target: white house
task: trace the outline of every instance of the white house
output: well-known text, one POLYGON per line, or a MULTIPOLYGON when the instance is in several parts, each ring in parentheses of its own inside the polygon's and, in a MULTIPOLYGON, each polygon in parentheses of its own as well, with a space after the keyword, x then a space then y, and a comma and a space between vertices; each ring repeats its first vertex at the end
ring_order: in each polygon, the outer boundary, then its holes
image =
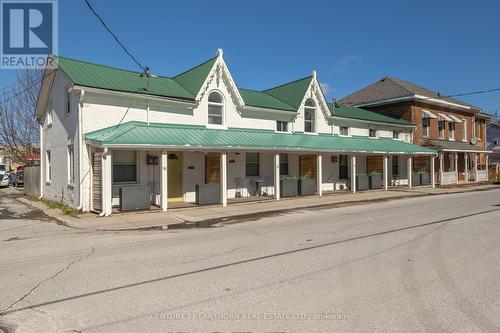
POLYGON ((377 171, 384 174, 384 186, 411 184, 412 156, 428 156, 431 169, 435 151, 411 144, 412 123, 356 108, 327 103, 314 71, 311 76, 263 91, 238 88, 224 61, 222 50, 218 50, 216 57, 174 77, 153 76, 61 57, 51 57, 57 68, 46 68, 37 105, 36 116, 40 123, 41 171, 41 191, 44 198, 64 202, 83 211, 100 211, 102 215, 110 215, 113 208, 146 201, 165 210, 170 205, 197 202, 197 194, 226 206, 228 201, 265 196, 280 200, 280 180, 293 180, 293 176, 314 181, 314 193, 321 196, 324 191, 357 190, 355 175, 377 171))

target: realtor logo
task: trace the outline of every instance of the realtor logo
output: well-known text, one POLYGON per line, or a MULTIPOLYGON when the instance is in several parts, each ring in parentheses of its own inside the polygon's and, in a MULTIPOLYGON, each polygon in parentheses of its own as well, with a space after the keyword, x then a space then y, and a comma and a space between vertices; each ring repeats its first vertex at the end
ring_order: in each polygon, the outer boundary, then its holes
POLYGON ((1 28, 1 54, 0 68, 38 68, 46 66, 47 56, 51 54, 57 54, 57 0, 21 0, 16 1, 8 0, 0 1, 1 12, 0 16, 1 20, 0 28, 1 28))

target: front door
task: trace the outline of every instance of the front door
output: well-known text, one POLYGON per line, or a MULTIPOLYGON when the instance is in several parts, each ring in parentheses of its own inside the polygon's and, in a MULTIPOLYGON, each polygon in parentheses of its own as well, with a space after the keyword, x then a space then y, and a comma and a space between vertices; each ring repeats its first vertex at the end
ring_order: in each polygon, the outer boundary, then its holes
POLYGON ((167 170, 168 176, 167 178, 168 198, 171 201, 183 201, 182 171, 183 169, 182 152, 169 152, 168 155, 168 165, 167 170))
POLYGON ((92 187, 93 191, 92 196, 92 209, 96 211, 102 211, 102 179, 101 181, 102 175, 102 152, 94 152, 92 155, 92 187))

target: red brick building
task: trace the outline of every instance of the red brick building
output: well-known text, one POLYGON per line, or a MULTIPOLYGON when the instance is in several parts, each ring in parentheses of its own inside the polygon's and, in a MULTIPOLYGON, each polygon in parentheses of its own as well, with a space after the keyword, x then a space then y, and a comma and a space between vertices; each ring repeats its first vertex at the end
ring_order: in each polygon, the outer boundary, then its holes
MULTIPOLYGON (((390 77, 386 77, 341 99, 338 103, 360 107, 395 118, 411 121, 416 127, 412 134, 413 143, 419 145, 433 148, 440 153, 435 160, 435 178, 442 185, 473 181, 483 181, 487 180, 488 151, 486 141, 486 125, 491 117, 477 107, 456 99, 442 96, 438 93, 406 81, 390 77)), ((415 159, 413 166, 413 171, 430 170, 429 159, 415 159)))

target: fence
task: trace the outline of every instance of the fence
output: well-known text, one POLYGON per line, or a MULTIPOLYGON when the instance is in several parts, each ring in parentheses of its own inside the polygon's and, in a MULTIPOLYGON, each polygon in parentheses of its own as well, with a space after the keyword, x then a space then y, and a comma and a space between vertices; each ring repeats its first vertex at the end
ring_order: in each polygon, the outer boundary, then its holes
POLYGON ((35 166, 26 166, 24 169, 24 194, 29 196, 36 197, 40 197, 40 166, 39 165, 35 166))
POLYGON ((441 185, 456 184, 457 182, 457 173, 454 171, 450 171, 452 172, 442 172, 443 178, 441 181, 441 185))

